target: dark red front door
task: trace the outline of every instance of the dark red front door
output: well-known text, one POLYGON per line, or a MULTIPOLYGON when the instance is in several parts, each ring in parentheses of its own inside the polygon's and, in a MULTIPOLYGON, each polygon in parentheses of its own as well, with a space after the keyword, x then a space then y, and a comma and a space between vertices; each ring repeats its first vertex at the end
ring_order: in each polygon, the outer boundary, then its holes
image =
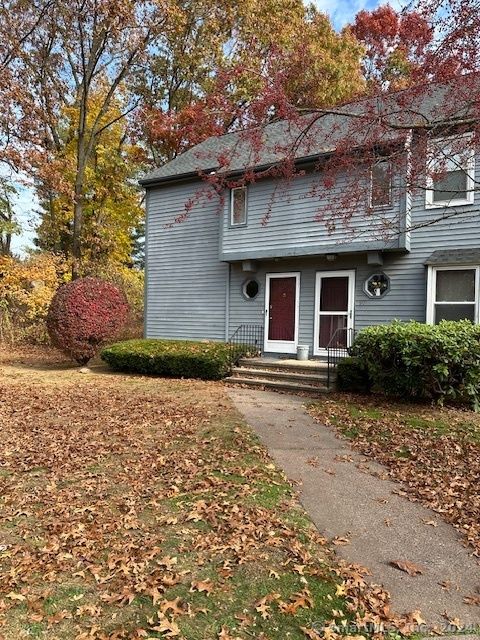
POLYGON ((296 277, 275 277, 270 279, 269 309, 268 340, 295 341, 296 292, 296 277))

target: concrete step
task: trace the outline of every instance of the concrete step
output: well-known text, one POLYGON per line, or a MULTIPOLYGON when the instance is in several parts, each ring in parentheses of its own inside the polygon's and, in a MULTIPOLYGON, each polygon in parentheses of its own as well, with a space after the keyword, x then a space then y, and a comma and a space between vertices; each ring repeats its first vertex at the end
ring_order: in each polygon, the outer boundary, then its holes
POLYGON ((315 385, 316 384, 324 384, 327 380, 327 370, 321 370, 313 372, 306 372, 302 368, 301 372, 289 370, 288 371, 272 369, 249 368, 242 366, 242 367, 233 367, 232 374, 233 377, 250 378, 258 378, 270 380, 292 381, 315 385))
POLYGON ((301 392, 313 395, 321 393, 326 393, 331 390, 324 384, 320 385, 304 384, 297 382, 290 382, 286 380, 244 377, 230 376, 224 380, 231 384, 246 386, 250 386, 256 388, 267 388, 293 392, 301 392))
POLYGON ((268 370, 299 373, 313 374, 326 372, 328 367, 326 361, 319 360, 317 361, 308 361, 308 364, 301 361, 277 359, 273 358, 269 359, 261 357, 263 358, 243 358, 238 361, 238 366, 249 369, 268 370))

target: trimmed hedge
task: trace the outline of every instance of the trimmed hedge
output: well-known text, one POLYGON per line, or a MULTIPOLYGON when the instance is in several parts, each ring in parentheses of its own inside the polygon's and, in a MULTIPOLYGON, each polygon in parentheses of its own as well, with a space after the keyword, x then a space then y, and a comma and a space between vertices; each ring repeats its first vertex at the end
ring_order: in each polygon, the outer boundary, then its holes
POLYGON ((361 331, 354 342, 351 352, 359 364, 363 366, 372 385, 372 391, 394 396, 433 399, 441 404, 446 400, 470 403, 476 411, 480 406, 480 326, 464 321, 443 321, 437 325, 428 325, 416 322, 403 323, 396 321, 388 325, 370 327, 361 331))
POLYGON ((218 380, 226 376, 230 371, 232 348, 236 358, 250 353, 252 348, 247 345, 237 345, 233 346, 226 343, 213 342, 182 341, 151 339, 122 341, 104 349, 101 354, 101 358, 117 371, 174 377, 197 378, 207 380, 218 380))

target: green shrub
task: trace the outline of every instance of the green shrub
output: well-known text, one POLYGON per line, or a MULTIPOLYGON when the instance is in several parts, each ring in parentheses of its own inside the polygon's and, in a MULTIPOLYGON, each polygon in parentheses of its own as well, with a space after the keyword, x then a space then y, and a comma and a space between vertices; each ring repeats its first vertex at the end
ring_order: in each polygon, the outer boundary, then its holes
POLYGON ((446 400, 469 402, 477 410, 480 405, 480 327, 466 320, 457 322, 443 321, 438 325, 428 325, 416 322, 401 323, 396 321, 388 325, 370 327, 360 332, 356 339, 351 352, 366 368, 374 391, 394 396, 433 399, 442 404, 446 400))
POLYGON ((348 391, 362 393, 368 393, 370 390, 370 382, 368 370, 359 357, 347 357, 340 361, 337 366, 337 387, 339 391, 348 391))
POLYGON ((221 379, 229 373, 233 348, 236 359, 252 350, 246 345, 237 345, 233 347, 227 343, 213 342, 180 341, 152 339, 142 340, 130 340, 114 344, 104 349, 101 354, 101 358, 115 370, 119 371, 155 375, 213 380, 221 379))

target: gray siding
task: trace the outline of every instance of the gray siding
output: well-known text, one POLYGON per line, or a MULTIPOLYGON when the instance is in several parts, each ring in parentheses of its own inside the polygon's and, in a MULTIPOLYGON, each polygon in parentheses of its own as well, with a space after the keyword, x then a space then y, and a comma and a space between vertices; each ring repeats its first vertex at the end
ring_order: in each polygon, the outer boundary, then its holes
MULTIPOLYGON (((366 252, 343 254, 335 248, 329 250, 339 254, 337 260, 329 262, 322 256, 259 261, 257 274, 249 274, 242 272, 240 263, 232 267, 230 297, 231 304, 229 330, 231 334, 241 323, 252 322, 264 323, 265 311, 265 277, 267 273, 299 271, 301 275, 300 288, 300 315, 299 342, 313 346, 314 340, 315 292, 315 275, 317 271, 352 269, 356 271, 354 318, 356 330, 370 325, 383 324, 395 319, 426 321, 426 274, 425 261, 436 249, 480 248, 480 193, 475 193, 475 203, 469 206, 440 209, 425 209, 425 191, 419 190, 406 195, 406 232, 402 229, 411 252, 388 252, 383 254, 384 263, 382 267, 373 267, 367 264, 366 252), (391 289, 385 297, 378 299, 369 298, 363 291, 364 282, 371 273, 382 271, 390 277, 391 289), (255 277, 260 283, 262 290, 254 301, 244 299, 241 290, 242 283, 249 277, 255 277)), ((476 169, 476 181, 480 181, 480 160, 477 156, 476 169)), ((285 236, 288 229, 296 236, 293 226, 285 224, 285 236)))
POLYGON ((200 190, 198 182, 148 190, 147 206, 146 251, 147 258, 146 275, 146 302, 145 337, 224 340, 225 336, 226 308, 226 296, 228 277, 228 266, 218 260, 219 228, 218 202, 204 198, 195 206, 188 219, 181 222, 175 222, 176 217, 184 213, 186 202, 200 190))
POLYGON ((246 226, 230 227, 230 198, 225 198, 220 255, 222 260, 263 259, 284 256, 299 256, 325 254, 330 251, 345 252, 361 249, 391 249, 404 247, 405 237, 399 233, 404 223, 405 211, 405 197, 399 179, 395 181, 395 201, 392 207, 373 211, 368 208, 368 185, 359 188, 355 195, 361 202, 347 225, 336 216, 336 230, 328 231, 326 221, 315 219, 319 210, 329 214, 328 202, 334 202, 335 215, 348 198, 348 193, 354 191, 343 178, 337 180, 335 187, 328 189, 322 187, 321 177, 316 173, 297 177, 291 182, 265 179, 248 186, 248 218, 246 226), (271 214, 267 224, 261 224, 267 212, 271 214))
POLYGON ((425 287, 424 268, 422 264, 417 265, 417 269, 413 271, 408 269, 409 255, 386 255, 383 267, 373 267, 367 264, 367 258, 365 252, 357 255, 340 256, 335 262, 329 262, 322 257, 262 262, 255 274, 245 274, 239 265, 233 266, 231 275, 230 298, 231 303, 229 331, 231 335, 238 326, 244 323, 263 323, 265 315, 265 282, 267 273, 279 273, 293 271, 300 271, 300 313, 299 342, 313 347, 314 339, 315 288, 316 272, 321 271, 355 270, 355 299, 354 316, 355 328, 360 329, 371 324, 381 324, 395 318, 424 320, 425 310, 421 308, 425 287), (383 298, 377 300, 369 297, 363 291, 364 282, 369 275, 380 270, 391 277, 391 291, 383 298), (414 315, 405 310, 405 275, 407 280, 414 277, 421 291, 419 298, 418 314, 414 315), (260 282, 260 294, 253 300, 246 300, 242 293, 242 283, 252 276, 260 282))
MULTIPOLYGON (((367 265, 366 247, 357 253, 352 242, 326 235, 323 224, 313 220, 311 199, 302 197, 312 178, 299 178, 294 188, 294 196, 278 198, 267 227, 261 227, 260 221, 271 195, 272 185, 267 182, 252 185, 249 197, 249 218, 247 227, 230 229, 227 210, 219 215, 218 199, 206 200, 195 207, 188 220, 166 228, 184 209, 186 201, 198 192, 200 183, 181 184, 149 190, 147 202, 147 252, 146 335, 152 337, 207 339, 224 339, 244 323, 263 323, 265 315, 265 277, 267 273, 300 271, 300 319, 299 342, 314 346, 315 276, 317 271, 356 269, 355 302, 355 329, 388 322, 393 319, 426 321, 426 276, 425 261, 435 249, 480 248, 480 194, 476 194, 474 206, 426 210, 424 191, 407 193, 402 204, 397 204, 391 213, 401 221, 399 244, 408 250, 384 252, 382 268, 367 265), (375 271, 384 271, 391 279, 391 290, 383 299, 371 299, 363 292, 364 280, 375 271), (219 258, 219 248, 232 257, 240 252, 253 259, 264 250, 281 259, 266 256, 256 260, 257 272, 253 274, 242 272, 241 263, 233 260, 230 267, 219 258), (255 300, 246 300, 242 293, 242 282, 253 276, 260 282, 260 292, 255 300), (306 245, 319 255, 298 255, 306 245), (338 257, 333 263, 325 260, 324 253, 337 253, 338 257), (407 212, 402 224, 401 211, 407 212)), ((358 224, 369 228, 363 213, 358 215, 358 224)), ((477 180, 480 180, 480 162, 477 157, 477 180)))

